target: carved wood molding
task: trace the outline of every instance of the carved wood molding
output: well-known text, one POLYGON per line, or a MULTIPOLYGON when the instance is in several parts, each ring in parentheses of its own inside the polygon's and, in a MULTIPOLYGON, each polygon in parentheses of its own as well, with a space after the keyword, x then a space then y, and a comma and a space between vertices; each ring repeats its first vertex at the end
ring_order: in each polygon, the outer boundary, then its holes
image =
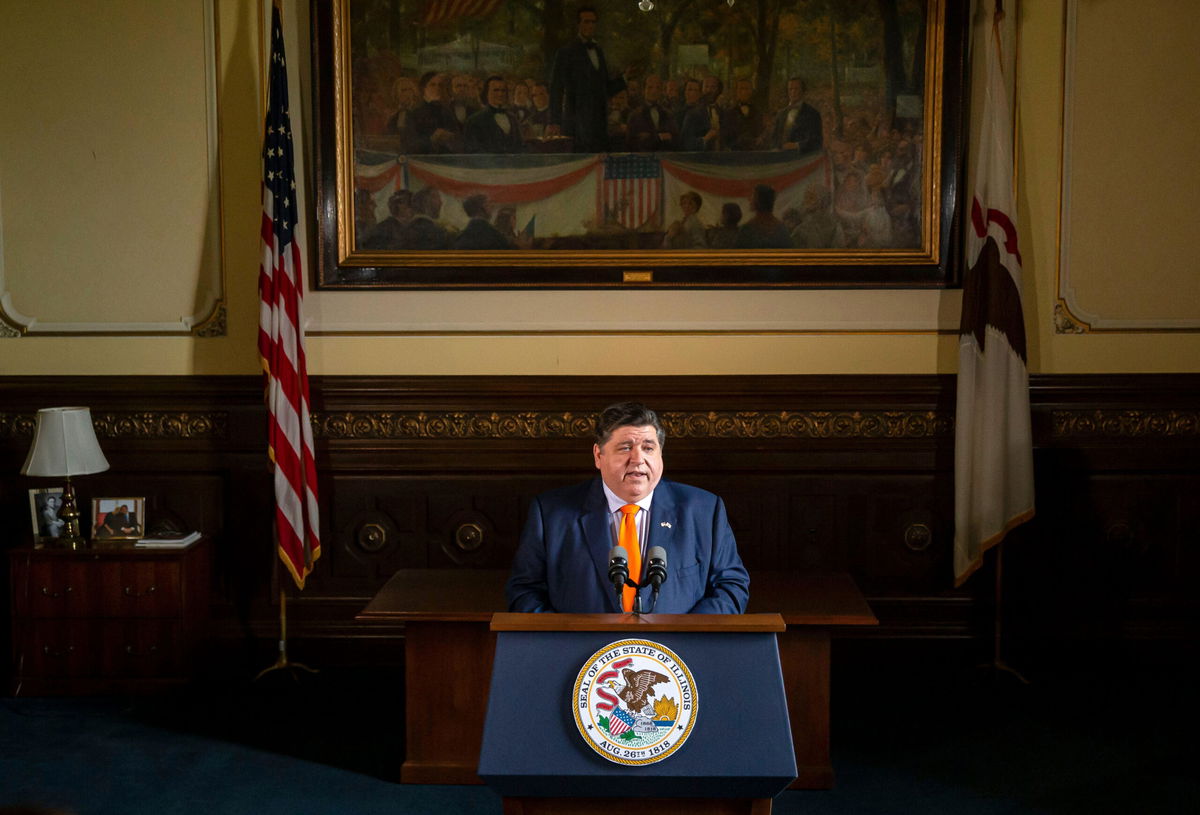
MULTIPOLYGON (((660 412, 669 438, 918 438, 947 437, 953 434, 953 416, 939 411, 756 411, 660 412)), ((498 439, 525 438, 590 438, 596 418, 595 412, 535 412, 453 411, 441 412, 353 411, 314 413, 312 419, 315 437, 327 439, 498 439)))
MULTIPOLYGON (((135 412, 93 412, 92 417, 97 436, 101 438, 172 439, 226 439, 228 431, 228 414, 222 411, 199 412, 139 411, 135 412)), ((0 413, 0 438, 32 438, 36 423, 36 413, 0 413)))
POLYGON ((1061 438, 1098 437, 1121 438, 1200 436, 1200 411, 1160 410, 1125 410, 1097 409, 1093 410, 1057 410, 1053 412, 1053 435, 1061 438))

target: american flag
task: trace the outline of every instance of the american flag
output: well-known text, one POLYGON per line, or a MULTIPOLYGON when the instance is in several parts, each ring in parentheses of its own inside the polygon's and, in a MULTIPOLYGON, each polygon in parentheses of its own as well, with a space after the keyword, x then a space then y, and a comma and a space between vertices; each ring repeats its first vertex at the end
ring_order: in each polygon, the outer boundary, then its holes
POLYGON ((422 19, 423 25, 435 25, 452 21, 460 17, 472 16, 477 17, 483 17, 493 13, 500 4, 500 0, 428 0, 422 19))
POLYGON ((268 435, 269 455, 274 464, 278 553, 300 589, 320 553, 316 476, 309 411, 309 395, 303 338, 301 253, 294 237, 298 214, 295 188, 292 135, 288 110, 288 90, 280 9, 273 7, 268 100, 263 147, 263 178, 262 253, 259 277, 260 309, 259 352, 265 375, 265 395, 269 416, 268 435))
POLYGON ((659 161, 653 157, 637 155, 610 155, 605 160, 603 187, 603 205, 606 222, 617 223, 628 229, 639 229, 657 219, 660 211, 663 186, 662 168, 659 161))
POLYGON ((634 723, 634 719, 628 712, 618 706, 614 709, 610 718, 608 728, 611 735, 617 737, 621 735, 630 729, 634 723))

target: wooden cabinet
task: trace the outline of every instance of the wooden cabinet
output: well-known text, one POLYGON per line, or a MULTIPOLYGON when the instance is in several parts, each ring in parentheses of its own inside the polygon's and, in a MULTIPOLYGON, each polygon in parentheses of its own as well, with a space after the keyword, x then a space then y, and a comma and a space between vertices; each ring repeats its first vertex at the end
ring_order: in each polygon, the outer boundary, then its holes
POLYGON ((83 552, 23 548, 10 551, 10 595, 12 599, 14 694, 67 694, 148 689, 154 686, 184 680, 190 677, 193 657, 207 614, 209 598, 208 546, 203 539, 179 550, 122 548, 100 549, 83 552))

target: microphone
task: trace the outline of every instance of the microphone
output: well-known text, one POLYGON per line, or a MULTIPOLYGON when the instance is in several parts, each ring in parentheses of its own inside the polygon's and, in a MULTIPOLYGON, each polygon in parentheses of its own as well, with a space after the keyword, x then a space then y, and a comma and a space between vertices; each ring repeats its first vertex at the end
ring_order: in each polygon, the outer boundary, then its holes
POLYGON ((608 577, 619 595, 629 577, 627 550, 618 544, 610 550, 608 577))
POLYGON ((667 559, 665 550, 659 546, 649 547, 647 554, 647 564, 645 570, 646 581, 652 587, 651 614, 656 607, 660 587, 667 577, 667 559))
POLYGON ((665 550, 659 546, 654 546, 649 548, 647 555, 648 561, 646 571, 646 577, 655 594, 667 578, 667 556, 665 550))

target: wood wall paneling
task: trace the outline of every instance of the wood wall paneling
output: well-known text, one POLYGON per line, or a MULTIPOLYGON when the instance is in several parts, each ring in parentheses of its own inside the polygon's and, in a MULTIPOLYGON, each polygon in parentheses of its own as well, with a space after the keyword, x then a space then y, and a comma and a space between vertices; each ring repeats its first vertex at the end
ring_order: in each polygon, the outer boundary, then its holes
MULTIPOLYGON (((322 511, 323 556, 303 593, 289 592, 289 634, 295 642, 393 642, 401 629, 356 624, 352 617, 397 569, 507 568, 531 498, 542 490, 592 476, 590 426, 595 409, 632 394, 658 409, 668 426, 667 476, 713 490, 725 499, 744 559, 753 570, 845 570, 855 576, 882 624, 857 636, 894 640, 974 641, 988 652, 992 586, 988 569, 959 590, 951 589, 950 554, 953 532, 953 377, 932 376, 616 378, 603 377, 325 377, 312 380, 322 511)), ((1052 376, 1032 379, 1039 515, 1006 545, 1006 611, 1014 635, 1032 643, 1194 639, 1196 602, 1187 582, 1196 570, 1200 514, 1193 499, 1200 481, 1200 376, 1052 376)), ((0 377, 0 507, 19 523, 10 547, 29 539, 26 489, 45 483, 17 475, 32 437, 33 415, 39 407, 69 403, 90 405, 111 471, 77 480, 79 495, 146 495, 149 520, 170 513, 214 537, 211 638, 217 643, 257 642, 268 655, 276 637, 278 574, 270 541, 271 485, 264 447, 264 414, 258 377, 142 377, 119 381, 84 377, 0 377)))

